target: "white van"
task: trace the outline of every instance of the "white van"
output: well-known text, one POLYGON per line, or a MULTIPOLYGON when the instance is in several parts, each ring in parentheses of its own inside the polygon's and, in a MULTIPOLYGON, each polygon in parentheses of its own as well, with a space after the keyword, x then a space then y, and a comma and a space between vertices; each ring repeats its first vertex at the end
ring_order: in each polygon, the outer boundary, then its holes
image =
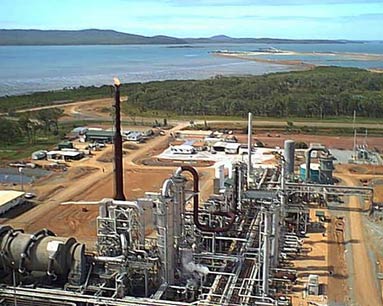
POLYGON ((242 146, 238 143, 227 143, 225 149, 225 153, 228 154, 238 154, 240 146, 242 146))

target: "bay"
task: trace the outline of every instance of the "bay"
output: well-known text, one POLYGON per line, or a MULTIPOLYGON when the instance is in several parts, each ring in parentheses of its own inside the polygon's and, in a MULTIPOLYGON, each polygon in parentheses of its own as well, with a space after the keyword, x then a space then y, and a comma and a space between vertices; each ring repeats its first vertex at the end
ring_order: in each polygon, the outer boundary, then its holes
MULTIPOLYGON (((107 45, 85 46, 4 46, 0 47, 0 96, 22 94, 40 91, 61 89, 67 87, 92 86, 99 86, 105 84, 111 84, 114 76, 118 76, 123 83, 176 79, 204 79, 213 77, 217 75, 259 75, 267 73, 299 69, 298 67, 214 56, 210 52, 217 50, 242 51, 250 51, 271 46, 263 44, 198 44, 185 46, 147 45, 107 45)), ((383 43, 372 42, 361 44, 280 44, 272 46, 279 49, 300 52, 342 52, 372 54, 383 54, 383 43)), ((349 60, 338 57, 322 56, 299 57, 306 62, 318 65, 330 65, 365 68, 383 68, 383 60, 349 60)), ((297 56, 282 58, 297 60, 297 56)))

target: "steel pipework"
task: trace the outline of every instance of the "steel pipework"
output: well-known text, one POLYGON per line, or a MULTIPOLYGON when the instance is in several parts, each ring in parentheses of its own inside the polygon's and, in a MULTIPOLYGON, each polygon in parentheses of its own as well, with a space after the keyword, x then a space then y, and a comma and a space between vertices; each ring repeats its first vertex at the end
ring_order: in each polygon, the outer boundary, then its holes
POLYGON ((199 218, 199 177, 198 173, 194 167, 188 166, 181 166, 176 170, 176 175, 181 175, 184 171, 191 173, 193 177, 193 193, 194 191, 193 200, 193 217, 196 227, 202 231, 219 233, 220 232, 225 232, 230 230, 235 221, 237 215, 232 212, 215 212, 212 214, 225 217, 230 218, 229 222, 227 225, 220 227, 213 227, 200 223, 199 218))

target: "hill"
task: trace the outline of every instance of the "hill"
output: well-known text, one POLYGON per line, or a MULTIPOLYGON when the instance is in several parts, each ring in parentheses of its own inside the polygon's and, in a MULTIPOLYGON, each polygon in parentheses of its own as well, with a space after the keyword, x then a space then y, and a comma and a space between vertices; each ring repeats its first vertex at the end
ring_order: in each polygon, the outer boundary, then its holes
POLYGON ((184 38, 189 44, 198 43, 236 43, 240 44, 249 43, 253 43, 276 44, 291 44, 295 43, 310 44, 335 44, 358 43, 364 43, 364 41, 335 40, 315 39, 289 39, 267 38, 234 38, 224 35, 218 35, 207 38, 184 38))
POLYGON ((34 30, 0 29, 0 45, 106 45, 104 44, 115 45, 144 44, 185 44, 208 43, 264 43, 268 44, 291 43, 331 43, 340 44, 338 43, 361 42, 359 41, 335 40, 301 40, 285 39, 263 38, 234 38, 224 35, 219 35, 206 38, 177 38, 168 36, 160 35, 150 37, 119 32, 112 30, 105 30, 91 29, 74 31, 60 30, 34 30))
POLYGON ((87 45, 110 44, 116 45, 131 44, 185 44, 186 41, 176 38, 165 36, 157 36, 149 37, 138 35, 124 33, 111 30, 105 30, 89 29, 87 30, 72 31, 50 30, 0 30, 0 45, 87 45))

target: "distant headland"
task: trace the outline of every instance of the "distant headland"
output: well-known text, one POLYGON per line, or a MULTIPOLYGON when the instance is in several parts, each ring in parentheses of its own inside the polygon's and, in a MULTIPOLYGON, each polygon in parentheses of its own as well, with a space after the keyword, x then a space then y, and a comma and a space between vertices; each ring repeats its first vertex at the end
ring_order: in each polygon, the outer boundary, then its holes
POLYGON ((145 36, 119 32, 112 30, 87 29, 85 30, 37 30, 33 29, 29 30, 19 29, 0 29, 0 45, 93 45, 121 45, 144 44, 159 44, 182 45, 195 44, 202 43, 206 44, 215 43, 236 43, 240 44, 249 43, 282 44, 298 43, 307 44, 336 44, 359 43, 365 43, 365 41, 312 39, 289 39, 267 38, 235 38, 224 35, 220 35, 204 38, 179 38, 162 35, 150 36, 145 36))

